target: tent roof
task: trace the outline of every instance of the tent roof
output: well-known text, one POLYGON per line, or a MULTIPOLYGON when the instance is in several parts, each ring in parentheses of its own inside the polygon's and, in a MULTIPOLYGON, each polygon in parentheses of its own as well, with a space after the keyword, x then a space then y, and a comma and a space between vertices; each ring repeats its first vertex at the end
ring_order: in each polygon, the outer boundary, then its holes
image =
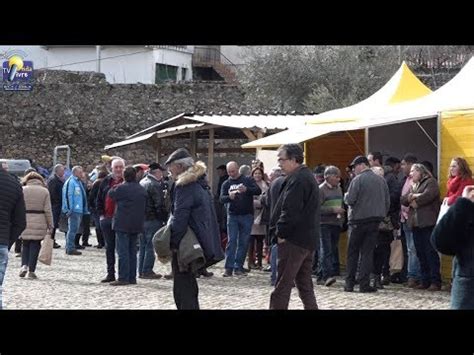
POLYGON ((334 119, 336 121, 355 120, 363 118, 365 116, 378 111, 389 106, 426 96, 432 92, 427 86, 423 84, 409 68, 404 61, 399 69, 385 85, 372 95, 366 99, 356 104, 346 107, 325 112, 316 116, 314 119, 307 121, 307 123, 318 123, 322 120, 334 119))
POLYGON ((356 104, 344 108, 328 111, 315 116, 315 118, 306 121, 306 125, 294 127, 288 130, 250 142, 242 145, 243 148, 274 147, 288 143, 300 143, 319 136, 332 132, 365 128, 371 125, 375 126, 384 124, 378 120, 369 123, 364 121, 365 118, 387 109, 387 108, 406 101, 424 97, 430 94, 431 90, 420 81, 408 67, 404 61, 401 66, 389 81, 380 89, 368 98, 356 104))

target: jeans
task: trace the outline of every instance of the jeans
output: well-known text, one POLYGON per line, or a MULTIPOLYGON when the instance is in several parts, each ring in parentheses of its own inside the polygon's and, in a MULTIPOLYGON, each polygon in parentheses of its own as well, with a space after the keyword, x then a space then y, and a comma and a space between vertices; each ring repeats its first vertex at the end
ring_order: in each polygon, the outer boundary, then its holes
POLYGON ((321 225, 320 247, 319 260, 319 266, 320 264, 318 275, 322 280, 326 280, 331 277, 333 277, 338 273, 334 266, 335 262, 335 254, 338 253, 337 245, 339 238, 340 231, 341 227, 334 225, 321 225))
POLYGON ((247 253, 251 229, 254 219, 253 214, 241 215, 233 215, 229 215, 227 220, 228 236, 228 242, 225 253, 226 254, 225 269, 228 270, 242 271, 245 258, 247 253))
POLYGON ((408 263, 407 277, 417 280, 420 280, 421 276, 420 262, 419 262, 417 254, 413 237, 413 232, 406 223, 402 223, 405 236, 406 243, 407 247, 408 263))
POLYGON ((152 273, 155 261, 155 257, 153 245, 152 240, 155 233, 163 226, 163 222, 160 220, 152 220, 148 221, 145 221, 144 228, 144 233, 140 234, 139 254, 138 271, 139 275, 152 273))
POLYGON ((118 280, 126 282, 136 282, 137 258, 137 244, 138 234, 127 233, 116 231, 116 245, 118 257, 118 280))
POLYGON ((37 264, 39 254, 41 246, 41 240, 23 240, 23 246, 21 260, 22 258, 21 266, 28 266, 29 272, 35 272, 37 264))
POLYGON ((277 278, 277 272, 278 244, 274 244, 271 249, 271 260, 270 258, 271 266, 271 285, 274 286, 275 286, 277 278))
POLYGON ((75 237, 80 226, 82 218, 82 213, 72 212, 68 218, 68 231, 66 237, 66 252, 70 252, 76 249, 75 246, 75 237))
POLYGON ((105 218, 100 221, 100 226, 104 237, 106 249, 107 275, 111 277, 115 277, 115 256, 116 238, 115 231, 112 230, 112 218, 105 218))
POLYGON ((308 250, 295 245, 287 241, 278 245, 278 276, 275 288, 271 294, 270 299, 270 309, 288 309, 288 306, 293 285, 296 285, 305 310, 316 310, 318 308, 314 291, 314 287, 311 276, 314 251, 308 250))
POLYGON ((420 263, 421 275, 421 281, 423 285, 431 285, 429 284, 441 285, 440 264, 440 260, 438 254, 431 244, 430 239, 434 226, 421 228, 413 228, 413 237, 418 258, 420 263))
POLYGON ((5 275, 8 262, 8 247, 5 245, 0 245, 0 311, 2 308, 2 293, 4 277, 5 275))

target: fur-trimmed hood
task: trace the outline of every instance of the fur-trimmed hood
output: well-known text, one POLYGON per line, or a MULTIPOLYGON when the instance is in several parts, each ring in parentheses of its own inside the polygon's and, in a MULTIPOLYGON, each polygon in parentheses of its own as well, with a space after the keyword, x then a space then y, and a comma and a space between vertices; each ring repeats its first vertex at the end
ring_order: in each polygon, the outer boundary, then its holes
POLYGON ((186 171, 179 175, 176 181, 176 186, 183 186, 199 180, 202 176, 206 174, 207 168, 204 162, 200 161, 197 161, 194 165, 187 169, 186 171))

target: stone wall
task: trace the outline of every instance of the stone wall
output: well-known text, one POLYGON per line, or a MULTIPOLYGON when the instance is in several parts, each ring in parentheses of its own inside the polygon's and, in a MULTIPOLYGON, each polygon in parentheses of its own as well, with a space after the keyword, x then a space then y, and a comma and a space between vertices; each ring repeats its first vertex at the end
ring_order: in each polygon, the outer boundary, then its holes
MULTIPOLYGON (((80 164, 89 168, 99 162, 104 146, 123 139, 127 136, 183 112, 202 111, 255 111, 256 108, 244 106, 244 94, 238 87, 222 83, 192 83, 155 85, 133 84, 110 84, 106 82, 104 75, 95 73, 46 70, 35 72, 35 84, 32 92, 12 92, 0 91, 0 141, 3 146, 3 158, 33 158, 38 164, 50 167, 52 163, 54 146, 68 144, 72 150, 72 164, 80 164)), ((111 153, 124 155, 128 159, 134 161, 149 161, 155 157, 150 149, 140 144, 111 153)))

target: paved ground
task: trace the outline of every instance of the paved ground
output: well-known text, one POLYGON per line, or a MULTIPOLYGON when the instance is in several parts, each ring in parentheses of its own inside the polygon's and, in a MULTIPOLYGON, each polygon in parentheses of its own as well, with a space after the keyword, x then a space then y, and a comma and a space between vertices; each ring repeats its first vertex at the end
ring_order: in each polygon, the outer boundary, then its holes
MULTIPOLYGON (((172 294, 172 281, 163 279, 157 280, 139 280, 137 285, 114 287, 99 282, 105 275, 105 249, 87 248, 81 256, 66 256, 63 248, 54 250, 53 263, 50 267, 39 263, 37 271, 38 280, 21 279, 18 275, 20 267, 20 258, 16 258, 12 248, 4 284, 3 302, 5 309, 176 309, 172 294)), ((449 309, 449 292, 434 292, 412 290, 398 285, 391 285, 375 294, 343 293, 343 282, 341 278, 332 287, 316 286, 316 296, 320 309, 449 309)), ((199 280, 200 304, 202 309, 267 309, 272 288, 269 284, 269 273, 254 270, 246 277, 222 278, 223 263, 209 269, 216 274, 213 278, 199 280)), ((303 309, 295 289, 290 300, 290 309, 303 309)), ((169 271, 170 266, 156 263, 154 272, 165 273, 169 271)), ((60 237, 59 242, 64 247, 64 239, 60 237)), ((96 243, 93 237, 91 244, 96 243)))

